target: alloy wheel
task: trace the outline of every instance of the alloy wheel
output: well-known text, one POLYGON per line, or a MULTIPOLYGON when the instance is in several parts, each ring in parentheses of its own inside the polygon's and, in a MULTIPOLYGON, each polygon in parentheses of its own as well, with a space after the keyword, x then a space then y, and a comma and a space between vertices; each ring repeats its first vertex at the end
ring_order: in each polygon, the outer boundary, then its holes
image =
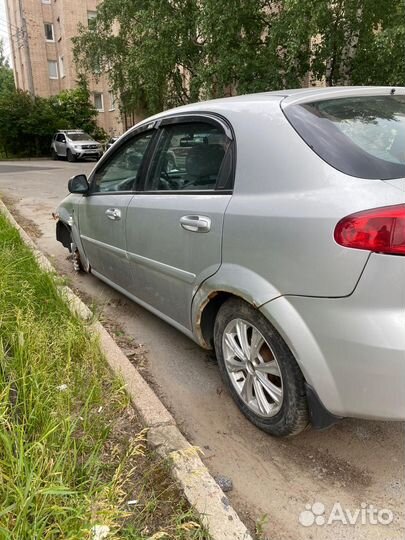
POLYGON ((248 407, 256 414, 262 417, 269 418, 274 416, 280 411, 283 401, 283 381, 281 371, 274 351, 261 333, 253 324, 239 318, 230 321, 227 325, 223 334, 222 343, 224 362, 228 375, 239 396, 248 407))

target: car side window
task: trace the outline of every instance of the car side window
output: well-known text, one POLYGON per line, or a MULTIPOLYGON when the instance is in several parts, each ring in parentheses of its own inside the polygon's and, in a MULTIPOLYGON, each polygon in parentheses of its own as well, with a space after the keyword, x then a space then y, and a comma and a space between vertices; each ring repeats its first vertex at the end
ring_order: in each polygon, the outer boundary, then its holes
POLYGON ((108 161, 102 164, 100 168, 96 170, 92 184, 91 192, 119 192, 136 190, 141 166, 144 157, 146 153, 154 133, 152 130, 138 135, 125 142, 111 157, 108 161))
POLYGON ((215 189, 230 142, 221 128, 204 122, 191 122, 163 127, 151 165, 144 191, 179 191, 198 190, 203 191, 215 189))
POLYGON ((66 140, 64 135, 62 134, 58 134, 56 140, 58 142, 65 142, 66 140))

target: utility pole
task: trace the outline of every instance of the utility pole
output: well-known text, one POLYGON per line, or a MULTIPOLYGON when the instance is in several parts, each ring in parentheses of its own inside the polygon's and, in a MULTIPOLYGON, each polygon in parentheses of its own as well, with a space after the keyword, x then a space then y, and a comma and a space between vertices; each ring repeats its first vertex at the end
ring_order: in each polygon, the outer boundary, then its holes
POLYGON ((35 95, 35 91, 34 87, 32 65, 30 53, 29 40, 27 26, 22 3, 22 0, 19 0, 19 8, 21 23, 21 31, 23 39, 23 44, 25 51, 27 71, 28 81, 28 90, 32 97, 35 95))

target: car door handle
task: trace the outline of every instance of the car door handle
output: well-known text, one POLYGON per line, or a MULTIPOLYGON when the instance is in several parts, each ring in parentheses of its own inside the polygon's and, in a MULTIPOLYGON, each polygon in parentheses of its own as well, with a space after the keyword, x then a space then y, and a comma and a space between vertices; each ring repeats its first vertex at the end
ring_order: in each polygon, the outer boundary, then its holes
POLYGON ((206 216, 192 215, 188 215, 180 218, 180 223, 183 229, 193 232, 209 232, 211 228, 211 219, 206 216))
POLYGON ((114 208, 110 208, 106 210, 105 213, 108 218, 112 220, 120 220, 121 218, 121 211, 118 209, 114 208))

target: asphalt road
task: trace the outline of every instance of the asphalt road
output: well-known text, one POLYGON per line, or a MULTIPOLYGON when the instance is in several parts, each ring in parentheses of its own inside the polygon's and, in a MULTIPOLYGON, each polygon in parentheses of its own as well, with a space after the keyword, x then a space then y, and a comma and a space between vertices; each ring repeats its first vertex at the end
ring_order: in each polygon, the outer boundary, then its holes
MULTIPOLYGON (((233 479, 234 490, 228 494, 242 518, 252 527, 258 521, 264 537, 272 540, 329 539, 372 539, 397 540, 405 538, 405 441, 404 424, 345 420, 326 432, 309 431, 293 439, 276 440, 259 431, 241 415, 223 387, 214 359, 177 331, 99 281, 91 275, 73 273, 67 252, 55 240, 55 224, 51 216, 58 203, 67 193, 67 179, 78 172, 89 172, 95 163, 74 163, 42 161, 0 163, 0 193, 38 245, 87 302, 97 305, 102 318, 116 334, 172 413, 189 440, 203 450, 205 461, 213 474, 223 474, 233 479), (309 528, 299 522, 300 513, 315 502, 322 503, 326 509, 322 516, 328 518, 335 502, 352 512, 364 509, 364 504, 393 511, 394 519, 389 525, 372 524, 368 517, 362 525, 361 513, 355 526, 342 523, 348 514, 334 513, 341 518, 329 525, 321 519, 309 528), (124 336, 132 338, 136 344, 130 344, 124 336)), ((311 514, 305 514, 303 518, 311 519, 311 514)))

